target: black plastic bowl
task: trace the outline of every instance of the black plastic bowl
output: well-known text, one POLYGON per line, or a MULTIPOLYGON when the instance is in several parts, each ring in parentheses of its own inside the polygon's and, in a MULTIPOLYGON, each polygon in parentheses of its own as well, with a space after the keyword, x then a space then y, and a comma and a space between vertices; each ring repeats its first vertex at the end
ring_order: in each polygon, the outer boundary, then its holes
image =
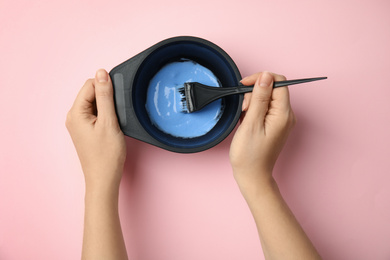
POLYGON ((184 58, 192 60, 211 70, 220 81, 223 87, 238 85, 241 78, 240 72, 231 58, 218 46, 206 40, 200 38, 187 36, 181 36, 167 39, 156 44, 130 59, 112 69, 110 73, 114 87, 116 109, 122 131, 126 135, 167 150, 182 153, 190 153, 199 152, 210 148, 216 145, 226 138, 234 128, 238 121, 241 113, 241 108, 243 97, 242 95, 234 95, 225 98, 224 102, 225 106, 224 111, 219 121, 209 132, 202 136, 193 138, 183 138, 177 137, 164 133, 153 125, 150 120, 145 107, 147 90, 150 81, 153 77, 164 65, 184 58))

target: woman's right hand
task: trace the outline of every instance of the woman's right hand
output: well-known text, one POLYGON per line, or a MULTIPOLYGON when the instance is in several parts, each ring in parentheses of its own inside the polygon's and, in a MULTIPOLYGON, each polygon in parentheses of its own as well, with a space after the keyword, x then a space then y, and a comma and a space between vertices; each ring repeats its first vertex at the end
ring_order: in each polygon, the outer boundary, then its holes
POLYGON ((295 125, 296 119, 290 105, 288 87, 282 87, 273 89, 273 82, 287 79, 283 76, 267 72, 259 72, 243 79, 241 83, 245 85, 250 85, 255 84, 253 92, 245 95, 242 109, 244 114, 242 121, 235 134, 230 149, 230 160, 235 178, 241 189, 242 185, 247 186, 253 183, 266 183, 272 179, 272 171, 276 161, 286 141, 291 129, 295 125))

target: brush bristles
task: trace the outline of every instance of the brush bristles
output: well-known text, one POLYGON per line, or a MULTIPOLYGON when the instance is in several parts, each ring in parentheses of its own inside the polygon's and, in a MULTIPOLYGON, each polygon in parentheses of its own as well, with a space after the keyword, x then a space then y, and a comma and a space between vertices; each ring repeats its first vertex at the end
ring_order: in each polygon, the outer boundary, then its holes
POLYGON ((184 86, 180 88, 178 88, 178 90, 182 97, 181 100, 182 111, 186 113, 190 113, 193 112, 193 106, 191 94, 191 87, 192 89, 191 83, 184 83, 184 86))
POLYGON ((180 99, 181 104, 182 112, 188 113, 186 98, 185 92, 185 88, 184 86, 179 88, 178 87, 178 92, 179 92, 181 96, 181 101, 180 99))

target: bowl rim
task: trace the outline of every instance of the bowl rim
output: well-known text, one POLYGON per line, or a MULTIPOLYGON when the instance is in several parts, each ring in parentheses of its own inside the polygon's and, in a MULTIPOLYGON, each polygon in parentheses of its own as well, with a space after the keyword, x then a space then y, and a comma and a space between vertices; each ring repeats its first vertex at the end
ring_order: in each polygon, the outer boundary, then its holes
MULTIPOLYGON (((206 46, 219 54, 226 61, 228 66, 234 73, 234 77, 237 81, 241 80, 241 75, 237 66, 229 55, 219 46, 205 39, 193 36, 179 36, 168 38, 157 43, 135 56, 115 67, 110 73, 113 75, 119 72, 124 74, 128 73, 130 67, 132 75, 124 75, 130 78, 128 81, 130 90, 131 99, 133 99, 133 87, 136 83, 137 76, 140 70, 148 59, 152 54, 165 46, 182 42, 195 43, 206 46)), ((207 150, 215 146, 228 137, 235 127, 239 120, 241 113, 241 107, 243 99, 243 95, 239 95, 237 104, 238 108, 231 122, 221 135, 210 142, 194 147, 182 147, 172 146, 162 142, 152 135, 149 132, 140 121, 134 110, 134 104, 131 104, 131 108, 127 108, 127 110, 131 109, 134 111, 126 111, 126 116, 130 118, 131 121, 136 121, 136 129, 124 126, 120 124, 121 128, 125 135, 132 137, 139 140, 172 152, 183 153, 194 153, 207 150)))

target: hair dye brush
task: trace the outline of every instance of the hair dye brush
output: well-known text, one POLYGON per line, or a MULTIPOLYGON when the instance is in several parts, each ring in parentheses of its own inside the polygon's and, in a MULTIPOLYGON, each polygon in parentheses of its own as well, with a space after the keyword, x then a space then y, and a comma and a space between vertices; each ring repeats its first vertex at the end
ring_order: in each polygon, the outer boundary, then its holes
MULTIPOLYGON (((190 113, 197 111, 201 109, 208 104, 220 98, 230 95, 252 92, 254 85, 250 86, 244 86, 244 85, 232 87, 213 87, 209 86, 196 82, 192 82, 188 83, 184 83, 184 87, 179 88, 178 90, 183 96, 181 101, 182 105, 183 112, 190 113)), ((320 80, 327 79, 327 77, 318 77, 316 78, 297 79, 293 80, 279 81, 274 82, 273 87, 274 88, 297 84, 320 80)))

